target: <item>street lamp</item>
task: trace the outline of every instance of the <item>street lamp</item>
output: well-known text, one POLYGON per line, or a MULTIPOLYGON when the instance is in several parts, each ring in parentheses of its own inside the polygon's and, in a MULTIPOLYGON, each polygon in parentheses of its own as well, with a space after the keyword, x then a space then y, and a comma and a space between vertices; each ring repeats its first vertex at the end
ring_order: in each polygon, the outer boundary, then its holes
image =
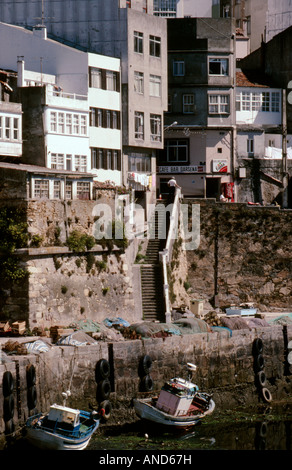
POLYGON ((177 125, 178 123, 179 122, 175 121, 173 123, 168 126, 167 125, 164 129, 164 131, 172 127, 177 125))

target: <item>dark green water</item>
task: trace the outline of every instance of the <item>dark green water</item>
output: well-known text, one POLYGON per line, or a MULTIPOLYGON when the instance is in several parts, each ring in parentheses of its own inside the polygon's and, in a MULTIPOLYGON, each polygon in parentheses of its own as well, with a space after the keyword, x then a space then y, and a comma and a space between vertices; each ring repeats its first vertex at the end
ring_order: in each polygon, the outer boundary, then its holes
POLYGON ((287 451, 292 450, 292 405, 286 405, 279 408, 268 407, 247 412, 243 409, 215 413, 193 428, 192 432, 181 434, 162 433, 160 429, 153 425, 144 423, 140 421, 122 426, 111 426, 106 429, 101 427, 93 437, 87 450, 133 450, 155 451, 212 450, 232 450, 249 451, 278 450, 287 451))

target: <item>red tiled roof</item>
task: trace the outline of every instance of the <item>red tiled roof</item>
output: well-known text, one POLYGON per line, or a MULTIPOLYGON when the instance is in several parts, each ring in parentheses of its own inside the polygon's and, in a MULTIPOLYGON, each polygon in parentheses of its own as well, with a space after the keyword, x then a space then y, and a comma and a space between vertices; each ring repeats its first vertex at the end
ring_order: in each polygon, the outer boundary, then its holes
POLYGON ((269 87, 266 85, 262 84, 251 81, 247 77, 242 71, 237 71, 236 74, 236 86, 241 87, 269 87))

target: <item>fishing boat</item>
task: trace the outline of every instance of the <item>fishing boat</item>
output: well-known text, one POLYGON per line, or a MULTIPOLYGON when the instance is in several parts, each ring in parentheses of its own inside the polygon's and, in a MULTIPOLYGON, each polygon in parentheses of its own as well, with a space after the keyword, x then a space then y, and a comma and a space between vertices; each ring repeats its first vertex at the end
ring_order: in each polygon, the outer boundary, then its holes
MULTIPOLYGON (((190 373, 187 380, 177 377, 173 378, 166 382, 161 389, 158 397, 146 398, 133 398, 133 405, 137 416, 143 420, 161 425, 169 430, 180 430, 184 431, 190 429, 201 421, 206 416, 212 414, 215 408, 215 404, 211 395, 204 392, 200 392, 197 385, 191 382, 191 375, 190 373)), ((191 372, 197 369, 195 365, 188 363, 188 371, 191 372)))
POLYGON ((100 421, 99 414, 95 411, 90 412, 71 408, 61 405, 53 404, 50 408, 48 413, 39 413, 31 417, 26 421, 25 430, 25 437, 32 445, 41 449, 60 450, 82 450, 86 448, 93 434, 99 426, 100 421))

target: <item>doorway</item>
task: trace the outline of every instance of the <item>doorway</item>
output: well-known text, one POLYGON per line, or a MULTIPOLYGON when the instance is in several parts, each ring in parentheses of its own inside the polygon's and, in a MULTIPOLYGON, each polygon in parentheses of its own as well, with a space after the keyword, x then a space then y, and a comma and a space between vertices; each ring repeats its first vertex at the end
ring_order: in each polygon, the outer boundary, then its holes
POLYGON ((216 198, 216 200, 219 200, 220 199, 221 187, 221 178, 216 177, 214 178, 206 178, 206 198, 216 198))

